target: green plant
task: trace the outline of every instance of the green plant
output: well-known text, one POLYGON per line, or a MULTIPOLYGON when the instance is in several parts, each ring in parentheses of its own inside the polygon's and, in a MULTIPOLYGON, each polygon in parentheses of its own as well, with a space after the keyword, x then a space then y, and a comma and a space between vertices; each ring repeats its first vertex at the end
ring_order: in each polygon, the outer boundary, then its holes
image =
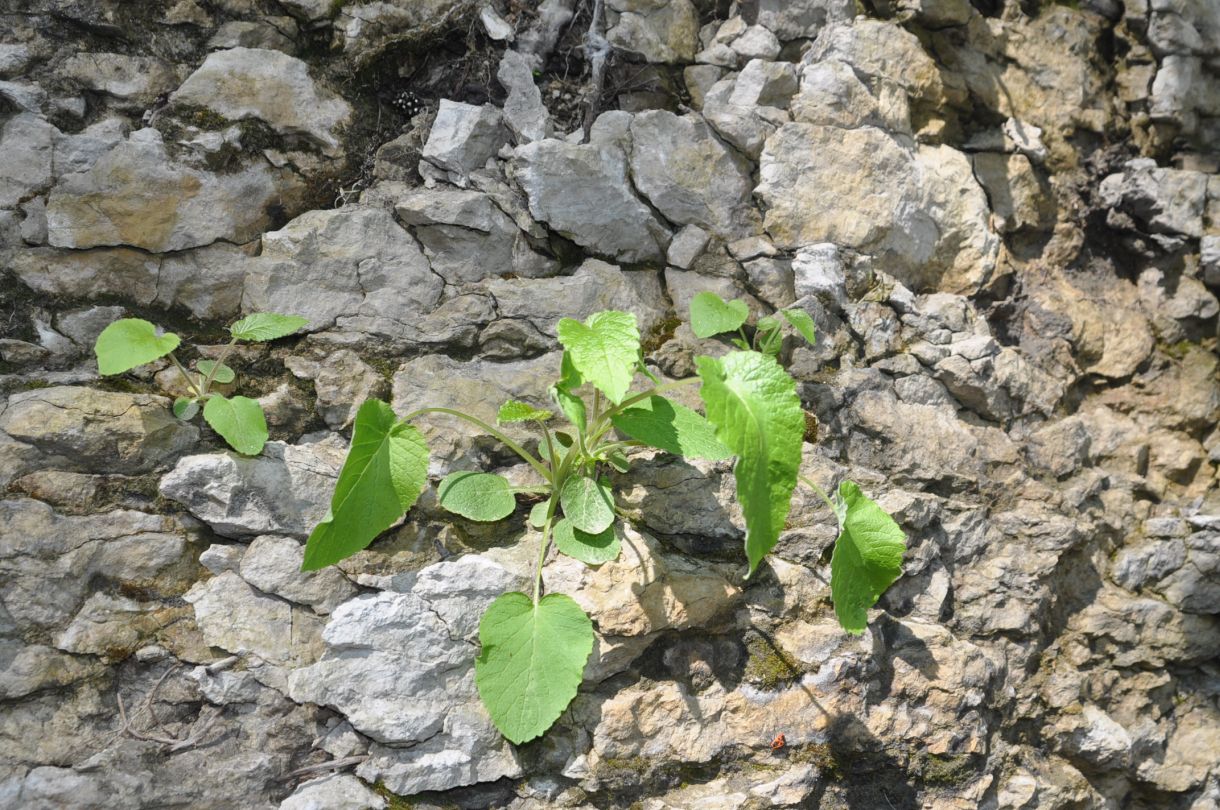
MULTIPOLYGON (((491 718, 508 739, 518 744, 541 735, 559 718, 577 692, 594 640, 592 621, 569 595, 542 592, 542 568, 550 546, 587 564, 598 565, 618 557, 620 549, 615 501, 605 469, 628 470, 630 447, 649 446, 690 458, 735 459, 736 492, 745 517, 748 578, 779 539, 798 480, 805 421, 793 378, 777 363, 784 322, 812 342, 813 322, 805 312, 795 309, 758 322, 752 344, 743 331, 749 314, 744 302, 725 302, 712 294, 699 294, 691 305, 692 330, 704 338, 735 331, 737 349, 720 357, 698 356, 695 377, 664 383, 645 367, 635 316, 621 311, 598 312, 583 322, 564 318, 556 329, 564 351, 558 380, 550 388, 551 397, 570 425, 560 430, 555 413, 517 400, 501 404, 496 422, 529 424, 539 435, 537 454, 478 417, 451 408, 425 407, 398 419, 387 403, 368 399, 357 412, 351 449, 339 476, 328 516, 311 532, 302 569, 315 570, 359 552, 414 504, 427 482, 428 446, 412 422, 431 413, 463 418, 501 441, 538 473, 537 485, 514 487, 501 476, 478 471, 451 472, 438 483, 440 506, 473 521, 500 521, 515 512, 518 493, 542 496, 527 519, 541 534, 531 594, 505 593, 488 607, 479 624, 481 651, 476 661, 476 684, 491 718), (699 383, 707 417, 665 396, 665 392, 699 383), (642 390, 631 390, 636 378, 646 378, 642 390)), ((832 600, 847 632, 863 632, 868 610, 900 573, 905 539, 893 520, 849 482, 843 483, 834 499, 807 480, 832 509, 842 529, 832 559, 832 600)))
POLYGON ((212 385, 233 383, 237 373, 224 363, 239 341, 264 342, 292 334, 308 322, 304 317, 269 313, 255 313, 229 326, 231 339, 217 360, 200 360, 195 363, 195 373, 188 372, 173 352, 181 343, 178 335, 162 331, 144 319, 122 319, 109 324, 96 339, 95 350, 101 375, 116 375, 167 356, 184 381, 190 395, 176 398, 171 408, 175 416, 184 421, 194 418, 202 408, 204 419, 235 450, 248 456, 260 453, 268 437, 266 422, 261 406, 255 400, 240 396, 227 397, 212 390, 212 385))

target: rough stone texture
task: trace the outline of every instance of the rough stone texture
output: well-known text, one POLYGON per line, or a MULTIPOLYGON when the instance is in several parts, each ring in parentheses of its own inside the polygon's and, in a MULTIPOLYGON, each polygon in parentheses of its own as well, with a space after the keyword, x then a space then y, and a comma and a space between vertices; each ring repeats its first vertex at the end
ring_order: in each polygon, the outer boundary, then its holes
MULTIPOLYGON (((1220 180, 1220 16, 1209 0, 1043 2, 939 0, 752 0, 736 3, 606 0, 607 79, 588 135, 588 3, 422 2, 33 0, 0 15, 0 581, 0 806, 43 808, 280 807, 735 808, 785 807, 1202 810, 1220 805, 1216 654, 1220 641, 1220 180), (479 610, 502 590, 530 586, 537 540, 518 513, 498 525, 451 519, 429 485, 405 519, 339 568, 300 573, 303 540, 324 514, 360 399, 387 397, 399 414, 429 405, 462 407, 489 421, 510 396, 546 408, 559 363, 555 321, 614 307, 637 315, 654 372, 687 377, 697 356, 727 350, 679 323, 692 296, 705 289, 747 301, 752 321, 795 306, 815 320, 817 344, 786 337, 781 350, 810 419, 801 471, 828 488, 849 477, 894 515, 909 538, 903 576, 881 599, 862 638, 841 633, 827 598, 835 524, 819 498, 801 487, 773 555, 746 580, 731 466, 633 449, 631 470, 610 475, 623 513, 623 556, 594 569, 553 554, 542 569, 547 590, 569 592, 595 619, 597 651, 573 706, 542 740, 515 749, 495 734, 473 691, 479 610), (239 351, 237 390, 264 404, 273 439, 259 458, 233 456, 210 430, 169 418, 163 366, 100 381, 90 343, 114 317, 145 316, 213 356, 229 322, 258 309, 308 316, 307 334, 239 351)), ((537 481, 528 466, 467 425, 427 415, 434 479, 458 467, 497 470, 521 487, 537 481)), ((505 426, 531 450, 537 434, 505 426)), ((697 408, 696 390, 671 392, 697 408)))
POLYGON ((340 146, 336 131, 348 123, 352 114, 351 106, 336 95, 318 87, 310 77, 306 63, 279 51, 254 48, 234 47, 211 53, 204 62, 170 97, 172 102, 209 109, 229 120, 255 118, 267 124, 280 134, 302 136, 333 155, 340 146))

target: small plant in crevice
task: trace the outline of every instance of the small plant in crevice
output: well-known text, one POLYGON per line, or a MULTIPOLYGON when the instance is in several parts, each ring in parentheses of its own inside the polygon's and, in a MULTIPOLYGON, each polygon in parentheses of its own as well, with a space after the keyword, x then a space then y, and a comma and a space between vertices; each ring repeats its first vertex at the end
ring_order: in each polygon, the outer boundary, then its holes
POLYGON ((813 319, 800 309, 760 319, 750 341, 744 329, 749 314, 745 301, 724 301, 713 293, 699 293, 690 306, 691 329, 700 337, 731 334, 735 349, 720 357, 696 357, 697 376, 664 382, 645 366, 635 315, 618 311, 600 311, 582 322, 565 317, 556 329, 563 350, 558 376, 549 390, 555 411, 512 399, 499 406, 496 426, 455 408, 425 407, 398 418, 388 404, 371 398, 357 412, 350 451, 340 473, 328 514, 307 539, 303 570, 317 570, 363 550, 413 506, 426 484, 430 450, 414 421, 436 413, 465 420, 499 440, 533 469, 537 483, 516 487, 502 476, 478 470, 449 472, 437 485, 440 506, 474 521, 500 521, 515 513, 518 493, 541 496, 527 518, 540 535, 531 593, 511 592, 496 598, 481 617, 475 679, 480 697, 497 728, 512 742, 521 743, 542 735, 562 714, 576 694, 595 641, 593 623, 571 596, 543 592, 542 569, 551 547, 592 567, 619 557, 621 517, 606 470, 627 471, 630 448, 647 446, 688 458, 734 460, 736 491, 746 525, 747 578, 779 540, 798 481, 804 481, 825 501, 837 519, 840 531, 831 560, 831 595, 840 624, 850 634, 864 631, 868 610, 900 574, 906 538, 891 517, 847 480, 833 497, 799 474, 806 423, 794 380, 776 360, 787 324, 809 342, 815 339, 813 319), (697 384, 707 417, 664 395, 670 391, 697 384), (498 427, 509 423, 528 425, 539 434, 534 453, 498 427))
POLYGON ((245 455, 258 455, 269 437, 265 417, 258 401, 242 396, 225 396, 212 390, 214 385, 234 383, 236 372, 224 363, 238 342, 265 342, 290 335, 309 322, 300 316, 256 312, 229 326, 231 339, 216 360, 198 360, 193 371, 188 371, 174 353, 181 343, 179 335, 160 331, 154 324, 142 319, 122 319, 109 324, 97 338, 94 346, 100 374, 107 376, 119 374, 167 356, 184 381, 189 395, 176 398, 172 406, 173 413, 179 420, 190 421, 202 410, 204 419, 234 450, 245 455))

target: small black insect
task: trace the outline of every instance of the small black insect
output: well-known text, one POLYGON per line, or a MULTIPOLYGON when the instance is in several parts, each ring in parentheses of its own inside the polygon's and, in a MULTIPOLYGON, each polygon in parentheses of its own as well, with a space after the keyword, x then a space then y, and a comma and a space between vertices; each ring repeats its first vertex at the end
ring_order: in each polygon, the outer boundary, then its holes
POLYGON ((391 103, 396 109, 409 119, 413 118, 426 108, 426 103, 417 95, 410 91, 402 91, 392 98, 391 103))

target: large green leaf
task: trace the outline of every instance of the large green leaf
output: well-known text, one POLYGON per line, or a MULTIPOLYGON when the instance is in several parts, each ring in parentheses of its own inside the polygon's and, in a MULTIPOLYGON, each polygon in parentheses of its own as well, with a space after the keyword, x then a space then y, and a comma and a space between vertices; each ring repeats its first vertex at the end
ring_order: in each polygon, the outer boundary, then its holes
POLYGON ((562 714, 576 694, 595 640, 591 621, 575 601, 563 594, 547 594, 535 605, 528 595, 517 592, 500 595, 486 610, 479 624, 479 636, 482 649, 476 661, 476 683, 483 703, 499 731, 513 743, 520 744, 543 734, 562 714))
POLYGON ((904 533, 892 518, 873 501, 866 497, 855 483, 845 480, 839 487, 837 508, 841 531, 836 541, 831 562, 831 592, 836 615, 845 631, 859 635, 866 627, 868 611, 886 590, 902 574, 902 560, 906 545, 904 533))
POLYGON ((565 481, 560 492, 560 504, 566 517, 570 520, 573 526, 589 534, 599 534, 610 526, 614 519, 613 499, 609 490, 599 482, 587 476, 573 475, 565 481))
POLYGON ((271 313, 254 313, 231 325, 230 330, 231 335, 238 340, 257 341, 268 341, 290 335, 309 323, 308 319, 300 316, 271 313))
POLYGON ((512 423, 526 421, 546 421, 552 418, 553 413, 547 410, 537 409, 526 403, 515 400, 508 400, 500 406, 497 416, 498 423, 512 423))
POLYGON ((566 517, 556 523, 553 530, 553 538, 558 551, 590 565, 599 565, 618 558, 621 548, 621 543, 613 525, 599 534, 590 534, 575 528, 566 517))
POLYGON ((157 328, 150 322, 140 319, 122 319, 108 325, 100 334, 95 343, 95 348, 100 374, 105 375, 119 374, 162 357, 173 351, 180 343, 179 337, 172 333, 157 334, 157 328))
POLYGON ((696 294, 692 299, 690 305, 690 326, 695 335, 700 338, 706 338, 719 334, 738 330, 748 320, 749 310, 745 301, 739 300, 726 301, 714 292, 705 291, 696 294))
POLYGON ((747 526, 746 548, 750 574, 774 546, 787 518, 799 468, 805 421, 793 379, 774 359, 757 352, 738 351, 720 358, 698 357, 696 362, 708 419, 717 427, 717 438, 739 456, 734 469, 737 494, 747 526))
POLYGON ((427 481, 428 449, 425 440, 414 426, 397 420, 390 406, 378 400, 370 399, 363 404, 356 415, 352 444, 339 476, 327 518, 315 527, 307 542, 302 570, 315 570, 339 561, 363 549, 379 534, 390 526, 413 505, 427 481))
POLYGON ((237 452, 247 455, 258 455, 269 437, 264 414, 258 401, 242 396, 226 397, 215 395, 209 398, 203 408, 203 414, 206 421, 237 452))
POLYGON ((688 458, 698 458, 716 460, 730 457, 734 453, 716 438, 716 429, 702 416, 689 408, 661 396, 653 396, 611 418, 612 422, 617 429, 632 438, 654 447, 688 458))
POLYGON ((567 351, 573 365, 583 378, 600 390, 616 405, 622 400, 633 379, 640 351, 640 339, 635 316, 629 313, 609 310, 593 314, 584 323, 568 318, 561 319, 557 327, 558 339, 567 351))
POLYGON ((438 495, 441 505, 447 510, 476 521, 489 522, 500 520, 515 511, 516 502, 508 481, 501 476, 486 472, 452 472, 439 483, 438 495))

